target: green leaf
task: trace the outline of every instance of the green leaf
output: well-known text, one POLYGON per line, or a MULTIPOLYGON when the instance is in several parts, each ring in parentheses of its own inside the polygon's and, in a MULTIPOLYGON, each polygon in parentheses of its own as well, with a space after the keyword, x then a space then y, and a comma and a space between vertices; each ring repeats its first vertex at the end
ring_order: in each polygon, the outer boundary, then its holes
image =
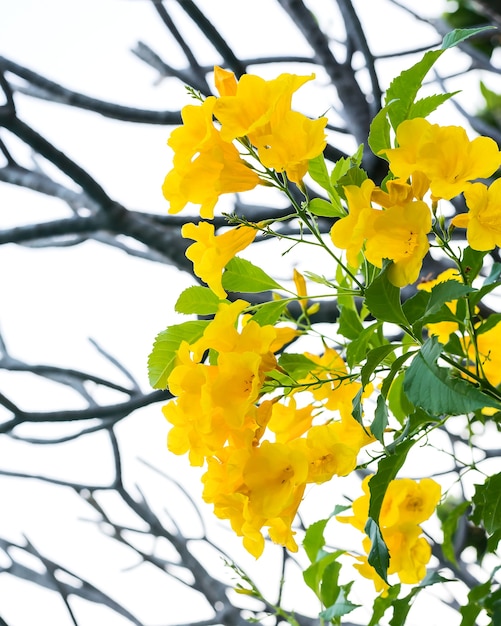
MULTIPOLYGON (((396 344, 384 344, 386 345, 379 346, 369 351, 367 355, 366 362, 361 369, 361 381, 363 388, 367 385, 371 377, 378 365, 382 362, 400 346, 396 344)), ((392 355, 392 361, 394 358, 392 355)))
POLYGON ((405 315, 409 323, 413 324, 422 318, 428 305, 432 293, 420 289, 419 291, 405 301, 402 306, 405 315))
POLYGON ((303 541, 303 546, 310 562, 314 563, 326 554, 323 550, 325 545, 324 532, 326 526, 330 519, 331 518, 326 518, 313 523, 307 529, 303 541))
POLYGON ((254 265, 249 261, 235 256, 227 265, 222 277, 222 282, 223 288, 227 291, 239 293, 255 293, 265 291, 272 289, 283 289, 276 281, 260 268, 254 265))
POLYGON ((308 172, 312 179, 320 185, 324 190, 328 191, 332 189, 331 179, 330 179, 325 160, 323 152, 316 157, 309 160, 308 165, 308 172))
POLYGON ((483 393, 470 382, 461 378, 452 378, 450 369, 437 366, 437 361, 444 347, 437 341, 435 336, 426 341, 405 373, 404 390, 410 400, 414 405, 423 409, 433 415, 455 415, 466 414, 485 407, 492 407, 501 409, 501 404, 483 393))
POLYGON ((379 111, 373 119, 370 128, 368 139, 368 144, 373 153, 381 158, 385 158, 384 154, 380 154, 381 151, 391 148, 390 129, 390 124, 388 118, 388 108, 393 104, 390 102, 379 111))
POLYGON ((314 562, 307 568, 303 571, 303 578, 308 587, 312 589, 320 599, 321 594, 321 584, 325 570, 329 565, 331 563, 335 562, 339 557, 344 554, 344 551, 339 550, 331 553, 327 553, 318 560, 314 562))
POLYGON ((460 92, 456 91, 451 93, 441 94, 436 94, 420 99, 411 105, 408 115, 408 119, 412 119, 420 117, 425 118, 434 111, 442 104, 460 92))
POLYGON ((389 565, 389 554, 388 549, 384 541, 377 522, 373 518, 369 517, 365 526, 364 530, 371 541, 371 548, 368 555, 368 563, 373 566, 376 571, 383 580, 388 584, 387 576, 387 572, 389 565))
POLYGON ((328 607, 334 604, 339 595, 340 591, 338 580, 341 569, 341 564, 337 561, 331 561, 325 568, 322 577, 320 588, 320 599, 323 605, 328 607))
POLYGON ((271 325, 276 323, 286 308, 288 303, 287 300, 275 300, 262 304, 253 316, 252 320, 257 322, 260 326, 271 325))
POLYGON ((454 301, 474 291, 475 291, 471 286, 465 285, 455 280, 450 280, 439 283, 432 288, 429 302, 423 316, 425 317, 438 311, 445 303, 454 301))
POLYGON ((413 404, 409 400, 403 389, 404 376, 404 372, 400 372, 395 378, 387 396, 389 409, 397 420, 403 425, 408 417, 414 412, 415 408, 413 404))
POLYGON ((484 27, 476 28, 456 29, 450 32, 444 37, 441 48, 445 50, 455 46, 465 40, 482 32, 495 29, 495 26, 488 26, 484 27))
POLYGON ((278 361, 281 368, 290 376, 295 379, 301 379, 305 377, 314 369, 318 366, 313 361, 303 354, 297 353, 282 353, 278 361))
POLYGON ((365 292, 366 298, 365 303, 367 307, 376 319, 397 324, 407 325, 408 321, 404 314, 400 300, 400 289, 396 287, 388 280, 387 271, 390 264, 387 262, 381 272, 372 282, 365 292))
POLYGON ((328 607, 318 615, 324 620, 333 620, 343 616, 352 611, 360 606, 351 602, 347 597, 348 593, 344 590, 349 585, 342 585, 339 590, 339 593, 335 603, 328 607))
MULTIPOLYGON (((453 540, 456 532, 459 519, 462 517, 470 505, 469 501, 465 501, 456 506, 452 510, 448 510, 445 518, 442 523, 442 530, 443 534, 442 549, 443 554, 447 560, 453 564, 457 565, 453 540)), ((446 501, 443 506, 447 505, 446 501)))
POLYGON ((350 158, 346 158, 342 157, 336 162, 330 175, 330 180, 333 186, 337 185, 340 178, 346 174, 352 165, 352 161, 350 158))
POLYGON ((163 389, 167 388, 167 379, 175 365, 177 351, 183 339, 190 344, 193 343, 201 337, 209 321, 188 321, 181 324, 171 326, 159 333, 155 339, 152 351, 148 358, 148 369, 150 385, 154 388, 159 389, 163 389))
POLYGON ((183 291, 180 295, 175 305, 175 311, 179 313, 187 314, 208 315, 216 313, 219 307, 221 301, 218 296, 207 287, 199 286, 191 286, 183 291))
POLYGON ((373 421, 370 427, 371 433, 375 436, 377 440, 384 444, 384 433, 386 428, 388 424, 388 411, 385 398, 380 394, 377 399, 377 404, 375 412, 375 416, 373 421))
POLYGON ((384 397, 388 397, 388 393, 395 376, 400 372, 402 367, 406 361, 416 353, 415 351, 408 351, 396 358, 392 364, 389 372, 386 376, 382 384, 381 388, 381 392, 384 397))
POLYGON ((338 332, 340 334, 348 339, 356 339, 364 329, 359 315, 356 310, 345 306, 339 306, 339 319, 338 317, 339 327, 338 332))
POLYGON ((488 251, 480 251, 474 250, 468 246, 463 251, 461 262, 461 266, 468 279, 468 283, 471 284, 478 275, 483 266, 483 260, 488 251))
POLYGON ((357 338, 352 340, 348 345, 346 352, 346 359, 349 367, 351 368, 365 359, 369 346, 376 332, 381 326, 380 322, 375 322, 368 327, 363 329, 359 334, 357 338))
POLYGON ((371 619, 367 626, 379 626, 381 619, 384 615, 387 609, 391 607, 398 596, 400 592, 401 586, 400 584, 396 584, 388 589, 386 596, 377 596, 374 601, 371 619))
POLYGON ((472 499, 474 510, 471 519, 478 525, 482 525, 489 534, 495 533, 501 529, 501 472, 487 478, 483 485, 476 485, 475 489, 475 493, 472 499))
MULTIPOLYGON (((337 206, 329 201, 319 198, 315 198, 310 200, 308 204, 308 210, 313 214, 318 216, 331 217, 346 217, 346 212, 342 209, 339 199, 337 205, 337 206)), ((333 196, 339 198, 337 192, 333 189, 333 196)))
POLYGON ((396 129, 404 120, 408 119, 409 114, 413 105, 417 94, 422 85, 423 80, 431 68, 445 50, 434 50, 426 52, 422 59, 412 67, 404 71, 391 82, 386 94, 385 104, 387 105, 394 101, 388 109, 388 114, 393 128, 396 129))
POLYGON ((370 496, 369 513, 369 517, 377 523, 379 519, 379 516, 385 493, 390 482, 394 479, 406 460, 407 454, 415 441, 408 439, 395 447, 394 453, 382 458, 379 462, 377 471, 369 481, 370 496))
POLYGON ((352 166, 343 176, 339 178, 338 182, 337 187, 343 187, 349 185, 354 185, 360 187, 363 182, 368 178, 366 171, 361 168, 357 166, 352 166))

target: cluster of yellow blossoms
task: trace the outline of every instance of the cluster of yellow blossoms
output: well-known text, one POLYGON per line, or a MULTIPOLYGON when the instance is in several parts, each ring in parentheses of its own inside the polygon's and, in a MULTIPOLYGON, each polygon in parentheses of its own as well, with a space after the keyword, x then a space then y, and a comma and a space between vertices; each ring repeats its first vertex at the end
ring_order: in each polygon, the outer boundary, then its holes
POLYGON ((172 426, 168 436, 168 448, 176 454, 189 453, 190 464, 200 466, 207 462, 207 470, 203 477, 205 501, 213 504, 216 516, 229 520, 235 532, 243 538, 245 548, 257 557, 263 552, 264 540, 261 529, 266 526, 272 540, 292 550, 298 550, 291 527, 307 484, 327 482, 335 475, 346 475, 355 469, 359 450, 372 439, 351 415, 351 403, 361 384, 349 380, 343 360, 334 350, 328 348, 322 358, 312 356, 312 371, 297 383, 303 398, 307 387, 312 386, 313 402, 300 407, 295 394, 264 399, 262 391, 266 376, 278 370, 275 353, 294 338, 296 332, 292 328, 258 324, 247 316, 242 316, 240 330, 236 322, 249 303, 239 300, 231 304, 222 303, 218 312, 206 328, 201 338, 191 345, 183 341, 178 352, 177 364, 168 378, 169 389, 177 398, 163 408, 165 416, 172 426), (209 364, 201 362, 207 350, 211 356, 209 364), (334 421, 334 411, 340 412, 341 420, 334 421))
MULTIPOLYGON (((432 515, 441 497, 441 488, 433 479, 425 478, 419 482, 409 479, 397 479, 390 482, 386 491, 379 518, 379 526, 385 543, 391 556, 387 575, 397 574, 402 583, 415 584, 422 580, 427 572, 425 568, 431 556, 431 548, 422 534, 420 524, 432 515)), ((352 525, 363 533, 368 516, 370 496, 369 483, 371 476, 367 476, 362 483, 364 494, 352 503, 353 516, 337 516, 338 520, 352 525)), ((385 593, 389 586, 368 562, 367 557, 359 556, 355 566, 363 576, 373 580, 376 590, 385 593)), ((371 544, 369 537, 364 537, 362 545, 368 554, 371 544)))
POLYGON ((468 243, 475 250, 490 250, 501 243, 501 181, 496 181, 489 188, 485 184, 469 181, 492 176, 501 165, 501 153, 493 140, 486 137, 478 137, 470 141, 462 127, 435 125, 420 117, 402 122, 396 130, 396 143, 398 147, 384 151, 394 178, 386 182, 386 193, 376 186, 369 178, 359 186, 351 185, 344 187, 350 214, 336 222, 330 233, 335 246, 346 250, 348 263, 354 268, 359 267, 363 251, 366 259, 377 267, 382 267, 383 258, 393 261, 388 276, 393 285, 401 287, 415 282, 419 275, 423 259, 429 249, 428 235, 432 227, 432 212, 423 198, 430 191, 433 210, 440 199, 450 200, 463 192, 469 213, 458 215, 452 220, 455 226, 467 228, 468 243), (374 207, 373 203, 378 204, 383 210, 374 207))

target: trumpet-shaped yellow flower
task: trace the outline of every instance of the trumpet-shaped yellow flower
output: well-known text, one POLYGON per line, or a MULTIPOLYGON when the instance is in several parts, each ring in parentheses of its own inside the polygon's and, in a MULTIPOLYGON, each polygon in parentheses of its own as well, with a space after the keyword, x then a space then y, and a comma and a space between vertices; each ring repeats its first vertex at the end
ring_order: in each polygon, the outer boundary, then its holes
POLYGON ((501 179, 497 179, 488 187, 481 183, 475 183, 467 186, 464 191, 464 195, 468 209, 468 213, 456 215, 451 222, 457 227, 467 228, 467 240, 472 249, 483 251, 490 250, 497 246, 501 246, 501 179))
POLYGON ((194 273, 205 282, 215 294, 222 298, 226 298, 226 293, 221 284, 223 269, 236 254, 247 247, 254 239, 257 231, 253 227, 243 226, 232 229, 220 235, 214 235, 214 225, 202 221, 197 224, 191 223, 185 224, 182 229, 182 237, 192 239, 196 242, 187 248, 186 257, 193 262, 194 273))
POLYGON ((313 417, 313 407, 309 405, 298 409, 294 396, 288 396, 287 401, 279 402, 275 402, 272 407, 270 419, 268 423, 268 428, 275 433, 277 442, 286 443, 299 437, 308 431, 312 425, 313 417))
POLYGON ((402 206, 391 207, 383 211, 379 211, 372 221, 372 233, 367 237, 365 253, 367 259, 378 267, 382 267, 383 258, 391 259, 393 263, 388 272, 388 278, 397 288, 416 282, 422 265, 422 261, 429 248, 427 235, 431 228, 431 217, 429 208, 423 201, 415 201, 402 206))
POLYGON ((501 153, 493 139, 485 137, 478 137, 470 141, 464 128, 456 126, 442 126, 434 125, 421 117, 402 122, 396 131, 397 148, 386 150, 386 155, 389 160, 391 171, 399 178, 407 179, 416 171, 424 173, 429 180, 432 195, 436 198, 450 199, 461 193, 470 181, 491 176, 501 166, 501 153))
POLYGON ((269 134, 273 120, 279 119, 291 109, 292 94, 304 84, 314 78, 314 74, 307 76, 299 76, 285 73, 272 80, 266 80, 258 76, 245 74, 238 81, 235 92, 218 99, 214 109, 214 114, 221 124, 221 135, 224 141, 230 141, 247 135, 254 145, 257 138, 264 134, 269 134))
POLYGON ((371 219, 375 212, 371 205, 371 200, 375 187, 374 181, 366 179, 360 187, 353 185, 348 185, 343 188, 346 196, 349 210, 349 214, 336 222, 331 229, 330 234, 333 243, 336 247, 347 251, 347 260, 349 265, 354 268, 358 267, 360 263, 360 252, 362 251, 364 242, 370 232, 371 219))
POLYGON ((174 150, 173 169, 167 174, 162 187, 163 195, 170 204, 169 213, 179 213, 189 202, 200 205, 200 216, 211 219, 214 213, 214 208, 220 195, 250 190, 260 183, 259 177, 240 156, 239 152, 232 143, 223 141, 213 122, 213 111, 216 99, 210 96, 200 106, 188 105, 182 109, 183 125, 172 132, 168 144, 174 150))
POLYGON ((434 511, 441 496, 441 488, 437 482, 429 478, 422 479, 418 482, 407 478, 403 478, 390 482, 386 492, 380 514, 380 526, 387 527, 398 525, 419 524, 428 519, 434 511))

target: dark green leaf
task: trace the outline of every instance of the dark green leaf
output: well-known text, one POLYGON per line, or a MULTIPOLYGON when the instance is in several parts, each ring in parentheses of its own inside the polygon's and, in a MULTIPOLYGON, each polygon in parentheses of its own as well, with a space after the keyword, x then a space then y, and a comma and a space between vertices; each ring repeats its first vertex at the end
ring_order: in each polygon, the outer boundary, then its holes
POLYGON ((387 397, 389 390, 394 379, 397 374, 399 374, 404 363, 416 353, 415 351, 408 351, 396 358, 392 364, 389 372, 386 376, 382 384, 381 388, 381 392, 384 397, 387 397))
POLYGON ((450 280, 439 283, 432 288, 429 302, 425 312, 424 316, 437 312, 445 303, 454 301, 465 295, 475 291, 471 286, 465 285, 455 280, 450 280))
POLYGON ((325 568, 322 576, 322 580, 320 586, 320 600, 324 606, 328 607, 334 604, 339 595, 340 591, 338 580, 341 569, 341 564, 337 561, 332 561, 325 568))
MULTIPOLYGON (((384 344, 386 345, 379 346, 373 349, 368 352, 366 362, 361 369, 361 382, 363 387, 366 386, 378 365, 382 362, 399 347, 399 345, 391 344, 384 344)), ((394 360, 393 355, 391 360, 394 360)))
POLYGON ((501 408, 501 404, 483 393, 470 382, 461 378, 452 378, 450 369, 437 366, 437 361, 444 347, 432 336, 422 347, 405 373, 404 390, 412 403, 433 415, 454 415, 465 414, 486 407, 501 408))
POLYGON ((400 584, 396 584, 388 589, 387 595, 383 597, 382 595, 377 596, 374 601, 371 619, 367 626, 379 626, 381 619, 388 608, 392 607, 394 601, 398 596, 400 592, 401 586, 400 584))
POLYGON ((227 291, 239 293, 253 293, 265 291, 272 289, 283 289, 279 284, 260 268, 254 265, 249 261, 235 256, 227 265, 222 277, 222 282, 223 288, 227 291))
POLYGON ((470 505, 470 502, 465 501, 456 506, 451 510, 447 510, 447 515, 442 523, 443 538, 442 545, 442 552, 446 559, 453 564, 456 565, 456 558, 454 546, 454 536, 456 532, 459 519, 462 517, 470 505))
POLYGON ((303 578, 305 582, 314 592, 320 599, 320 589, 323 576, 325 570, 329 564, 337 560, 345 552, 343 551, 339 550, 331 553, 327 553, 318 560, 312 563, 303 573, 303 578))
POLYGON ((343 616, 352 611, 360 606, 351 602, 347 597, 348 593, 345 592, 345 588, 349 585, 344 585, 339 588, 339 593, 336 602, 328 607, 318 615, 324 620, 333 620, 343 616))
POLYGON ((412 324, 423 317, 429 302, 432 293, 422 290, 420 290, 404 302, 402 306, 404 313, 408 321, 412 324))
POLYGON ((387 583, 387 572, 389 565, 389 554, 388 549, 384 541, 377 522, 373 518, 369 517, 364 530, 371 541, 371 548, 368 557, 369 564, 372 565, 380 577, 387 583))
POLYGON ((468 246, 463 251, 461 262, 461 266, 468 279, 468 283, 471 284, 478 275, 483 266, 483 260, 487 252, 485 251, 477 251, 468 246))
POLYGON ((390 482, 394 479, 404 463, 408 453, 415 441, 408 439, 395 447, 394 453, 384 457, 379 461, 377 471, 369 481, 370 496, 369 513, 369 517, 378 522, 379 516, 385 493, 390 482))
POLYGON ((150 385, 154 388, 159 389, 163 389, 167 388, 167 379, 175 365, 177 351, 183 339, 190 344, 193 343, 201 337, 209 321, 188 321, 181 324, 171 326, 159 333, 155 339, 152 351, 149 356, 148 361, 148 369, 150 385))
POLYGON ((221 301, 217 295, 210 288, 199 286, 191 286, 181 293, 175 305, 175 312, 186 314, 209 315, 216 313, 221 301))
POLYGON ((407 325, 408 321, 404 314, 400 300, 400 289, 391 284, 387 276, 387 270, 390 264, 385 264, 383 269, 366 290, 366 305, 371 313, 379 320, 399 324, 407 325))
POLYGON ((491 534, 501 529, 501 473, 488 477, 483 485, 476 485, 474 494, 472 501, 474 508, 472 519, 477 525, 482 525, 489 534, 491 534))
POLYGON ((350 368, 364 360, 365 360, 370 344, 376 332, 381 325, 379 322, 375 322, 368 327, 363 329, 359 334, 357 338, 353 339, 348 345, 346 352, 346 359, 350 368))

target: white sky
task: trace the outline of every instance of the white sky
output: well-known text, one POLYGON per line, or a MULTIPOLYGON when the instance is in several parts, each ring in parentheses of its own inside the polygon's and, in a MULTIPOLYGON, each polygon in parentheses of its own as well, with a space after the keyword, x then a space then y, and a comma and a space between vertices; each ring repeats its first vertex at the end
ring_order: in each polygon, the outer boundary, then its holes
MULTIPOLYGON (((109 367, 88 342, 89 336, 129 368, 147 390, 146 361, 155 333, 176 320, 172 308, 186 280, 171 268, 128 257, 119 251, 91 243, 79 247, 40 251, 12 246, 0 246, 1 290, 0 326, 14 356, 32 362, 53 363, 109 374, 109 367)), ((129 52, 140 39, 177 67, 179 55, 148 0, 0 0, 0 53, 74 90, 107 100, 151 109, 174 108, 186 102, 183 89, 167 81, 155 86, 156 74, 129 52)), ((168 167, 167 129, 114 122, 77 110, 18 97, 19 115, 94 175, 109 194, 129 207, 162 213, 167 209, 159 189, 168 167)), ((23 530, 46 556, 82 565, 82 574, 103 585, 113 594, 117 583, 109 578, 132 563, 120 549, 109 549, 96 572, 96 561, 104 552, 104 540, 93 525, 76 523, 75 518, 89 516, 88 509, 70 495, 27 481, 0 480, 0 496, 10 513, 2 515, 0 534, 19 539, 23 530)), ((278 9, 268 0, 201 0, 198 5, 210 12, 236 46, 236 54, 302 53, 278 9)), ((52 474, 62 473, 67 479, 99 480, 111 470, 106 464, 106 442, 93 439, 53 449, 28 447, 0 438, 1 467, 52 474)), ((135 457, 145 458, 168 472, 185 473, 186 461, 168 456, 165 447, 165 425, 158 405, 139 412, 119 429, 133 476, 161 505, 165 484, 141 468, 135 457)), ((189 593, 164 591, 165 577, 142 578, 133 572, 122 575, 118 583, 132 611, 141 616, 143 607, 148 607, 145 624, 189 619, 186 607, 198 612, 189 593)), ((414 41, 436 41, 431 31, 417 26, 398 11, 394 19, 381 20, 383 0, 357 1, 363 19, 371 25, 369 42, 377 52, 414 41)), ((53 626, 64 626, 70 622, 59 600, 33 587, 29 589, 30 603, 19 603, 25 585, 0 576, 1 615, 12 626, 31 623, 33 607, 46 606, 45 616, 53 626)), ((32 220, 39 214, 50 220, 65 213, 59 202, 4 185, 0 186, 0 228, 32 220)), ((46 386, 31 380, 21 387, 0 371, 0 386, 26 409, 53 408, 72 399, 46 393, 46 386)), ((126 621, 99 608, 77 607, 83 623, 121 626, 126 621)), ((333 30, 337 21, 325 1, 315 0, 318 13, 333 30)), ((197 52, 205 64, 221 61, 199 38, 197 52)), ((259 562, 259 573, 274 567, 271 554, 259 562)), ((196 494, 199 488, 195 471, 187 480, 196 494)), ((412 5, 436 10, 437 4, 416 1, 412 5)), ((308 496, 322 506, 322 496, 308 496)), ((234 551, 250 564, 238 546, 234 551)), ((439 624, 428 613, 426 622, 439 624)))

